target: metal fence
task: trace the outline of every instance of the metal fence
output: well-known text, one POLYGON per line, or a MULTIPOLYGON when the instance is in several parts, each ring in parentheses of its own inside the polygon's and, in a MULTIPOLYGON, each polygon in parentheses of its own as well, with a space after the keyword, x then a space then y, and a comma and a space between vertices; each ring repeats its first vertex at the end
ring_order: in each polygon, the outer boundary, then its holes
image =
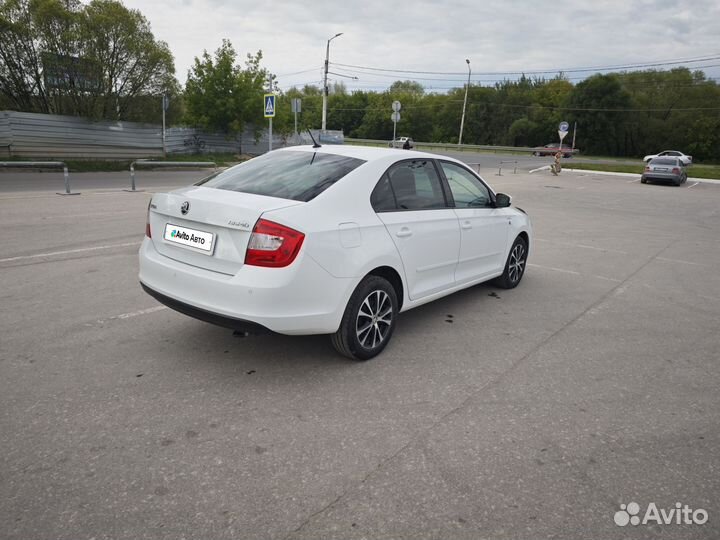
MULTIPOLYGON (((71 159, 131 159, 163 157, 162 127, 158 125, 129 122, 92 121, 84 118, 0 110, 0 157, 71 159)), ((268 150, 267 131, 262 132, 257 141, 254 130, 248 129, 241 136, 227 138, 224 134, 207 133, 195 128, 176 127, 166 129, 166 142, 165 147, 167 155, 209 153, 260 154, 268 150)), ((292 144, 288 139, 280 136, 273 136, 273 149, 292 144)))

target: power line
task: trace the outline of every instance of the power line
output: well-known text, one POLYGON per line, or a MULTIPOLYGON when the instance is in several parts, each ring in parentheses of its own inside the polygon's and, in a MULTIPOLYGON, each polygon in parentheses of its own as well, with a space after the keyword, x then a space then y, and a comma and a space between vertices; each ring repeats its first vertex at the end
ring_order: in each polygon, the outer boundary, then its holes
MULTIPOLYGON (((476 75, 520 75, 554 73, 570 73, 596 71, 618 70, 672 65, 693 63, 716 60, 720 59, 720 55, 715 54, 700 57, 680 59, 665 60, 639 63, 632 63, 621 65, 566 68, 559 68, 516 71, 475 72, 476 75)), ((402 73, 428 75, 464 75, 464 72, 447 72, 394 69, 355 65, 331 62, 332 65, 340 67, 359 69, 379 72, 402 73)))

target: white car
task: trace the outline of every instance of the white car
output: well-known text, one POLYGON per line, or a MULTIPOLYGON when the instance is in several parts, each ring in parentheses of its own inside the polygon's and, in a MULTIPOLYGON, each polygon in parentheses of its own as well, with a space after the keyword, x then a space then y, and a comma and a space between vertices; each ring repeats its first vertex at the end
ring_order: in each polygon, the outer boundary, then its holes
POLYGON ((653 159, 660 157, 674 157, 679 159, 687 166, 692 165, 692 156, 686 155, 684 153, 677 151, 667 150, 654 155, 646 155, 643 159, 644 162, 648 162, 653 159))
POLYGON ((412 138, 408 137, 399 137, 389 142, 388 146, 391 148, 412 149, 414 148, 414 142, 412 138))
POLYGON ((238 330, 268 329, 285 335, 330 334, 337 351, 356 360, 366 360, 382 352, 392 335, 399 313, 495 277, 498 286, 512 289, 521 281, 532 242, 531 221, 524 211, 510 206, 510 196, 495 192, 461 161, 415 151, 346 146, 304 147, 276 150, 216 174, 192 186, 153 196, 149 205, 146 235, 141 247, 139 279, 143 288, 156 299, 176 310, 202 320, 238 330))

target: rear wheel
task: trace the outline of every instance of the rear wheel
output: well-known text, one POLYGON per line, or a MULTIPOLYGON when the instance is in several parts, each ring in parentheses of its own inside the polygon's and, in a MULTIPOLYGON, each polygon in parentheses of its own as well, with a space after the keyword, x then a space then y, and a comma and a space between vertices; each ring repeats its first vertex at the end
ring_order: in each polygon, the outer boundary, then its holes
POLYGON ((517 237, 510 250, 503 274, 495 279, 494 283, 498 286, 505 289, 511 289, 516 287, 520 282, 524 273, 527 261, 528 249, 527 242, 521 237, 517 237))
POLYGON ((641 178, 641 183, 646 184, 648 182, 646 178, 641 178))
POLYGON ((358 286, 349 300, 339 328, 336 333, 332 335, 332 342, 335 348, 339 353, 352 359, 362 361, 371 359, 382 351, 390 340, 393 333, 398 312, 398 304, 396 292, 390 283, 384 278, 372 275, 365 278, 358 286))

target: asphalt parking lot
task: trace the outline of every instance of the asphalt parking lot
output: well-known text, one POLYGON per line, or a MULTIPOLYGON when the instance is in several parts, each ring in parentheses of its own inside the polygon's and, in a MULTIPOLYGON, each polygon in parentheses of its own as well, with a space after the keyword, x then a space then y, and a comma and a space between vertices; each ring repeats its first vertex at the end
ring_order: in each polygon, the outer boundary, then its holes
MULTIPOLYGON (((240 336, 167 310, 141 291, 137 281, 137 256, 150 192, 131 193, 105 188, 98 173, 79 196, 60 197, 56 188, 33 189, 21 174, 0 173, 0 278, 0 537, 4 539, 353 538, 703 538, 720 538, 720 273, 720 184, 644 185, 625 177, 564 173, 556 178, 545 172, 485 176, 496 189, 507 193, 534 218, 535 245, 523 283, 511 292, 483 284, 404 314, 385 353, 368 363, 355 363, 337 356, 326 337, 240 336), (670 510, 677 502, 708 512, 705 525, 615 525, 614 514, 631 501, 670 510)), ((205 173, 143 172, 149 186, 181 185, 205 173)))

